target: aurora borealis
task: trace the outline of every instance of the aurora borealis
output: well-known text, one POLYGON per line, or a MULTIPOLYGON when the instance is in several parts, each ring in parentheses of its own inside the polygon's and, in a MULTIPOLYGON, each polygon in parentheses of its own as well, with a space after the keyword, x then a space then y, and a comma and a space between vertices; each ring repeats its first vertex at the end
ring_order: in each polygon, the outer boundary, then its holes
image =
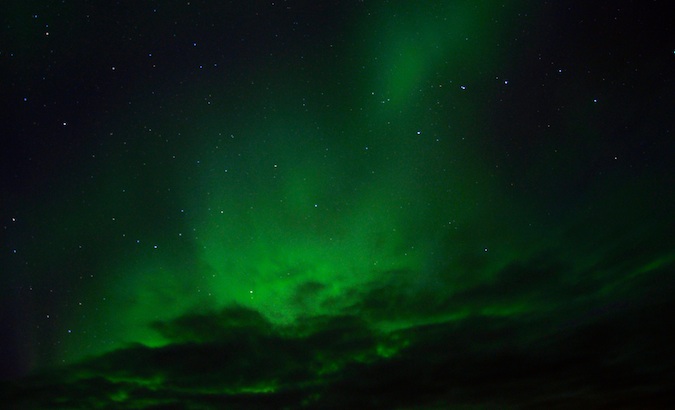
POLYGON ((0 297, 2 325, 0 401, 16 408, 121 409, 234 409, 369 408, 376 409, 667 408, 675 374, 670 327, 675 279, 674 155, 675 43, 667 2, 423 1, 240 1, 99 2, 10 1, 1 8, 0 60, 2 100, 0 297))

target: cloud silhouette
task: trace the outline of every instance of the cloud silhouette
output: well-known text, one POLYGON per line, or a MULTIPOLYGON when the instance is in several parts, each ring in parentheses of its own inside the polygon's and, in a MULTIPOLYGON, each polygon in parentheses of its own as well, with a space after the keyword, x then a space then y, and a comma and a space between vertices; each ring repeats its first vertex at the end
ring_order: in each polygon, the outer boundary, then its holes
MULTIPOLYGON (((152 324, 170 343, 156 348, 134 345, 5 385, 0 396, 12 408, 153 408, 157 409, 278 408, 403 408, 614 408, 620 404, 624 408, 665 408, 672 385, 674 362, 668 348, 675 340, 663 327, 661 319, 675 313, 675 303, 671 300, 673 264, 669 264, 650 275, 633 280, 632 300, 585 306, 574 319, 546 314, 488 315, 475 310, 462 318, 417 325, 386 332, 376 328, 375 324, 355 315, 307 318, 291 326, 274 325, 257 312, 240 306, 209 312, 194 313, 152 324), (655 291, 654 281, 663 281, 667 286, 655 291)), ((548 298, 555 294, 555 287, 539 286, 551 282, 552 266, 533 263, 527 266, 511 265, 500 271, 492 284, 458 293, 458 301, 442 306, 450 309, 471 301, 471 306, 498 297, 497 288, 508 287, 510 298, 548 298), (539 290, 544 294, 531 296, 539 290)), ((371 294, 374 299, 381 291, 379 303, 361 304, 367 318, 395 307, 383 300, 385 288, 371 294)), ((412 304, 423 302, 422 298, 394 294, 403 290, 388 286, 387 290, 404 309, 412 309, 412 304)), ((560 286, 559 301, 577 288, 560 286)), ((427 314, 429 307, 419 306, 421 314, 427 314)))

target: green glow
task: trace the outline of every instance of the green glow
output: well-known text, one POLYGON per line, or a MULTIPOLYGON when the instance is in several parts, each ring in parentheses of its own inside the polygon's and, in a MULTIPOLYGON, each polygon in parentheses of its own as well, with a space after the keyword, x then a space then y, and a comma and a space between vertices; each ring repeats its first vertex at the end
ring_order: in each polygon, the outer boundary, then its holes
POLYGON ((670 255, 665 255, 650 262, 636 270, 633 276, 637 275, 641 275, 649 273, 661 268, 671 265, 675 262, 675 253, 670 255))
MULTIPOLYGON (((151 322, 171 319, 187 311, 205 311, 235 304, 258 310, 277 324, 290 324, 301 317, 339 314, 360 301, 360 292, 395 275, 406 281, 437 274, 449 229, 466 229, 486 218, 493 185, 471 146, 462 146, 445 134, 440 144, 434 141, 418 106, 428 98, 416 90, 436 83, 438 70, 457 70, 457 78, 443 80, 447 93, 462 78, 470 82, 472 73, 461 73, 466 61, 486 58, 477 51, 497 35, 485 19, 490 9, 463 2, 431 8, 402 7, 394 21, 381 12, 374 28, 371 20, 355 27, 354 35, 363 37, 364 29, 371 33, 360 51, 373 55, 368 89, 378 94, 350 122, 328 118, 318 127, 315 118, 299 116, 289 108, 295 99, 313 92, 300 86, 279 85, 284 104, 272 103, 276 110, 266 114, 267 121, 236 122, 228 110, 217 115, 187 110, 195 120, 195 128, 181 131, 181 138, 195 139, 199 144, 175 147, 167 161, 178 168, 172 173, 175 202, 156 202, 147 212, 151 220, 141 229, 120 231, 121 243, 138 245, 139 254, 105 268, 105 277, 117 278, 105 289, 110 296, 91 320, 93 326, 117 338, 107 347, 79 337, 64 345, 61 355, 68 360, 135 342, 156 347, 168 342, 147 326, 151 322), (448 149, 460 156, 461 173, 439 171, 439 149, 448 149), (417 150, 418 138, 426 138, 427 149, 417 150), (416 131, 421 128, 430 135, 420 137, 416 131), (383 108, 380 98, 392 99, 383 108)), ((134 175, 113 174, 119 163, 111 160, 110 184, 101 194, 102 199, 119 190, 136 192, 134 175)), ((107 224, 133 223, 138 203, 128 198, 126 211, 107 224)), ((500 246, 502 260, 491 257, 482 276, 506 262, 508 247, 500 246)), ((463 103, 461 110, 469 115, 481 115, 476 109, 463 103)), ((143 170, 162 181, 162 168, 143 170)))
POLYGON ((109 397, 114 402, 125 402, 129 397, 129 393, 124 390, 120 390, 109 397))
POLYGON ((655 81, 662 51, 631 32, 642 58, 626 53, 623 43, 606 44, 608 59, 598 57, 595 30, 624 22, 619 5, 597 21, 552 2, 421 1, 390 0, 306 4, 201 2, 115 10, 105 19, 76 5, 11 7, 4 23, 15 46, 0 48, 0 57, 18 73, 8 79, 7 111, 17 118, 4 159, 1 267, 2 313, 13 325, 7 338, 19 384, 0 387, 0 399, 16 399, 18 408, 289 408, 460 408, 485 390, 507 392, 492 403, 529 407, 594 407, 594 400, 573 402, 577 394, 599 397, 637 381, 616 400, 649 390, 647 382, 672 373, 661 323, 649 315, 669 317, 674 264, 670 116, 666 109, 673 81, 655 81), (100 43, 114 51, 100 54, 98 33, 79 27, 81 20, 100 30, 100 43))
MULTIPOLYGON (((378 28, 368 27, 369 32, 377 32, 376 36, 370 36, 371 53, 374 49, 379 62, 373 75, 379 80, 373 85, 378 99, 384 99, 389 115, 402 108, 408 109, 412 106, 411 101, 420 89, 427 88, 431 85, 438 86, 436 73, 443 70, 448 70, 457 74, 455 78, 439 79, 447 89, 460 87, 471 80, 461 69, 478 56, 482 64, 490 64, 491 56, 485 55, 483 42, 488 42, 497 35, 486 17, 494 12, 489 5, 468 1, 438 2, 426 7, 399 2, 394 13, 389 13, 384 9, 375 14, 383 17, 377 24, 378 28)), ((388 10, 393 5, 385 5, 388 10)))
POLYGON ((384 339, 377 346, 377 355, 383 358, 390 358, 395 356, 403 349, 410 346, 410 340, 401 336, 402 335, 394 334, 384 339))
POLYGON ((518 305, 504 306, 496 306, 486 307, 481 310, 481 314, 489 316, 503 316, 507 317, 520 315, 528 312, 532 310, 534 306, 523 304, 516 304, 518 305))

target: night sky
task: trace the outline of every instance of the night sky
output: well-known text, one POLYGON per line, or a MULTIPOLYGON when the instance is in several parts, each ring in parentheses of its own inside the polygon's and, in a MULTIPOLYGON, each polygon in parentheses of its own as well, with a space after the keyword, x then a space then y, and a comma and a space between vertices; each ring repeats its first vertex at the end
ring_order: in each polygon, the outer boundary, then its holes
POLYGON ((64 1, 8 0, 0 8, 0 402, 16 409, 288 409, 335 408, 406 409, 667 408, 675 388, 675 206, 675 33, 669 1, 385 1, 64 1))

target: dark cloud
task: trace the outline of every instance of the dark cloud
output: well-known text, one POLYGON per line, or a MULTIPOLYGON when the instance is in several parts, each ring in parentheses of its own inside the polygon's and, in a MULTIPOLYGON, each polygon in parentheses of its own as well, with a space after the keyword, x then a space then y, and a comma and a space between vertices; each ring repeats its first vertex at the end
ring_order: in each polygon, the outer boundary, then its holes
MULTIPOLYGON (((437 280, 420 286, 421 281, 416 276, 409 273, 395 272, 387 276, 389 280, 380 282, 365 290, 349 311, 374 321, 392 321, 408 319, 439 318, 452 314, 468 313, 475 314, 483 312, 487 309, 494 311, 511 309, 514 305, 521 305, 525 311, 540 311, 545 308, 559 308, 561 304, 577 300, 579 296, 590 295, 597 291, 599 283, 591 277, 584 277, 576 272, 568 265, 542 254, 526 262, 513 262, 498 270, 489 277, 484 277, 479 281, 458 282, 454 287, 444 283, 443 273, 437 280), (579 277, 571 281, 570 277, 579 277)), ((453 276, 450 271, 445 276, 453 276)))
POLYGON ((197 313, 184 315, 174 320, 166 322, 156 322, 152 325, 158 332, 171 341, 179 343, 185 343, 189 342, 202 343, 221 341, 232 339, 248 334, 258 336, 267 335, 272 331, 270 323, 258 312, 240 307, 233 307, 216 313, 202 314, 197 313))
POLYGON ((290 301, 301 311, 307 309, 308 302, 309 302, 316 298, 326 289, 326 285, 322 283, 314 281, 309 281, 303 283, 299 285, 295 292, 294 296, 290 301))
MULTIPOLYGON (((637 408, 665 406, 675 366, 667 347, 675 341, 662 324, 662 318, 675 314, 675 304, 666 296, 672 288, 672 264, 633 282, 635 291, 652 298, 644 301, 639 295, 626 303, 610 303, 583 311, 573 320, 528 315, 490 316, 476 313, 459 320, 412 326, 388 333, 378 331, 356 316, 320 317, 304 320, 291 327, 276 327, 255 311, 236 306, 221 311, 190 314, 171 321, 154 323, 155 328, 171 341, 168 345, 156 348, 134 345, 72 365, 56 368, 2 387, 2 400, 15 408, 185 408, 204 409, 227 408, 452 408, 616 408, 637 408), (662 291, 654 291, 654 281, 669 280, 662 291)), ((550 269, 527 269, 513 265, 501 271, 494 283, 509 286, 516 295, 531 294, 540 275, 552 275, 550 269)), ((486 296, 495 296, 493 287, 483 287, 486 296)), ((471 296, 480 300, 479 289, 474 289, 471 296)), ((378 308, 393 308, 388 303, 378 308)))

